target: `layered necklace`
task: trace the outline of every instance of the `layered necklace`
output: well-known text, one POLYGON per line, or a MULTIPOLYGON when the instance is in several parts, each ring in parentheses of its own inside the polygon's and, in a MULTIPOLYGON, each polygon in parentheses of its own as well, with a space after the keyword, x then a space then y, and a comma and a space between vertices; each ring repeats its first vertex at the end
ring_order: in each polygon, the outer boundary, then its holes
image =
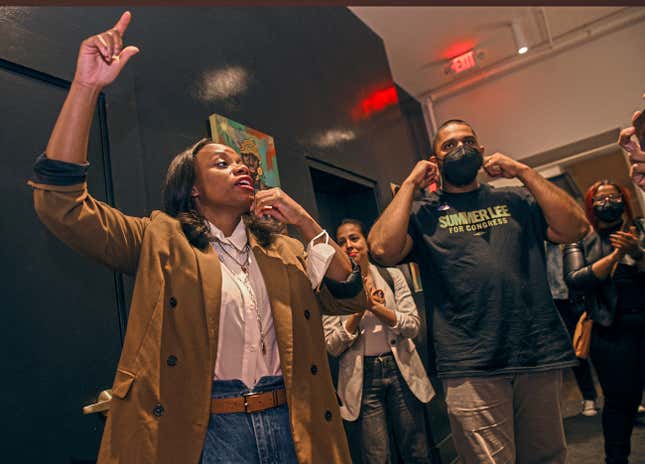
MULTIPOLYGON (((234 279, 247 290, 254 308, 260 336, 262 354, 266 356, 266 350, 265 337, 262 319, 264 314, 257 302, 256 296, 249 279, 249 270, 251 254, 251 248, 248 239, 242 250, 238 250, 235 246, 229 243, 216 239, 216 243, 219 245, 219 249, 241 268, 242 274, 231 273, 234 279), (239 252, 242 257, 241 261, 236 258, 225 248, 228 246, 232 247, 235 251, 239 252)), ((242 298, 242 303, 245 308, 245 301, 244 292, 241 292, 242 298)), ((222 255, 219 255, 220 261, 225 265, 222 255)))

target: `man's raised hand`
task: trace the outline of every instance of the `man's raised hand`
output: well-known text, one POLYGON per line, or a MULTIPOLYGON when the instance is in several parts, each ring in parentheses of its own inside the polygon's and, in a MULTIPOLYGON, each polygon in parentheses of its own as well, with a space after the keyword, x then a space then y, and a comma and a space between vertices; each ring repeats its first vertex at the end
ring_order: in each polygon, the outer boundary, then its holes
POLYGON ((431 183, 436 182, 439 178, 438 168, 436 163, 426 160, 422 160, 417 163, 405 181, 406 182, 410 182, 414 184, 416 188, 423 189, 427 188, 431 183))
POLYGON ((483 168, 489 176, 495 178, 495 177, 514 178, 518 177, 523 171, 527 169, 526 165, 515 160, 501 153, 497 152, 492 155, 484 158, 483 168))

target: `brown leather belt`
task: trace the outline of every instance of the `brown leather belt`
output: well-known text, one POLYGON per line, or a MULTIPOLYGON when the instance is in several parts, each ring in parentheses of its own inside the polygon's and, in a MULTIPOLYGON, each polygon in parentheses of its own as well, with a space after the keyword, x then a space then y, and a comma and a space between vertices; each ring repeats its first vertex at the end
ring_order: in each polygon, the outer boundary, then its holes
POLYGON ((280 406, 286 403, 286 392, 284 388, 260 393, 253 393, 237 397, 229 398, 219 398, 211 400, 211 414, 217 414, 239 413, 242 412, 249 413, 253 413, 280 406))

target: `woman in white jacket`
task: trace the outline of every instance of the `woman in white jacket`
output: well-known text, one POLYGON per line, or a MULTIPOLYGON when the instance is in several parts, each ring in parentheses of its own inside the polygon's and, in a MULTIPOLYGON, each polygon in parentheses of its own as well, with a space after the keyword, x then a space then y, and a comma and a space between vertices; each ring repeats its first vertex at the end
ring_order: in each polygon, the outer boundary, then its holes
POLYGON ((420 318, 409 288, 401 271, 396 268, 380 268, 370 263, 366 238, 367 232, 360 221, 346 218, 337 229, 337 244, 360 265, 367 289, 371 289, 369 305, 363 312, 347 316, 324 316, 324 326, 327 351, 333 356, 340 357, 337 392, 341 403, 340 409, 343 419, 350 421, 358 420, 362 443, 361 451, 364 463, 388 463, 392 447, 389 442, 388 427, 405 464, 430 462, 426 436, 423 403, 427 403, 435 394, 412 339, 419 332, 420 318))

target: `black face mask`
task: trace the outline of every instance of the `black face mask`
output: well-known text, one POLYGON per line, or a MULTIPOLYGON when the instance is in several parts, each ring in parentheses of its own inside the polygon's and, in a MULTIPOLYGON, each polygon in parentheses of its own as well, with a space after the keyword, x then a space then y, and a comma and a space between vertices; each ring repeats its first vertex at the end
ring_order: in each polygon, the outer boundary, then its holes
POLYGON ((607 223, 611 223, 615 222, 621 218, 624 211, 624 206, 623 202, 614 202, 608 201, 604 203, 605 204, 594 206, 595 214, 599 220, 607 223))
POLYGON ((442 173, 445 180, 449 183, 458 187, 467 185, 474 181, 483 163, 483 156, 481 152, 472 146, 462 145, 448 153, 443 160, 443 164, 442 173))

